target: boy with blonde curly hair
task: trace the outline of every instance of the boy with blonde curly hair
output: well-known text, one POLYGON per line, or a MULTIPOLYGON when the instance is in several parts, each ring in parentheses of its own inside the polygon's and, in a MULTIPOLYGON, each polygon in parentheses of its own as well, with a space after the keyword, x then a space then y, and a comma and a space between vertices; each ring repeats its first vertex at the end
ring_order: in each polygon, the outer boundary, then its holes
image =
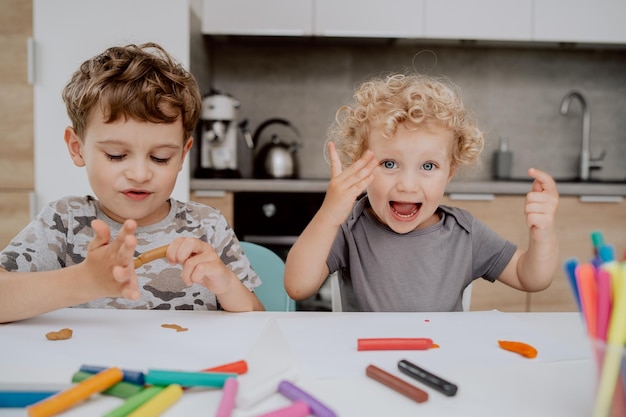
POLYGON ((475 163, 483 149, 484 135, 469 115, 455 86, 440 79, 414 74, 392 74, 364 82, 355 94, 353 103, 340 108, 328 144, 331 166, 331 177, 323 204, 290 251, 286 263, 285 286, 292 299, 301 300, 316 293, 331 272, 339 271, 342 311, 461 311, 463 290, 476 278, 498 281, 517 289, 530 292, 543 290, 550 285, 558 265, 558 245, 554 223, 559 197, 554 180, 545 172, 532 168, 527 171, 534 181, 525 203, 525 214, 530 236, 528 249, 521 250, 495 233, 465 210, 440 204, 447 185, 459 167, 475 163))
POLYGON ((148 44, 109 48, 81 65, 64 89, 63 96, 72 125, 65 129, 64 139, 73 163, 85 168, 94 196, 68 196, 48 204, 39 214, 0 254, 0 322, 20 320, 65 307, 186 310, 213 310, 220 308, 231 311, 263 310, 263 306, 252 291, 261 284, 222 213, 212 207, 192 202, 180 202, 170 197, 178 175, 193 143, 193 130, 200 116, 201 99, 196 80, 158 44, 148 44), (165 257, 141 266, 135 272, 134 257, 163 245, 169 245, 165 257))

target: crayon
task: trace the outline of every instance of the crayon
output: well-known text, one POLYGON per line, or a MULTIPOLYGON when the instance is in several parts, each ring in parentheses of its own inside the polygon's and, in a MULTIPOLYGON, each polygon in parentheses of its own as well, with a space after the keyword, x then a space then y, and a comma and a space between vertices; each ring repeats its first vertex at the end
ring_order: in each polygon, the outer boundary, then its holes
MULTIPOLYGON (((145 383, 145 378, 144 373, 140 371, 132 370, 122 369, 123 376, 123 380, 130 383, 143 386, 145 383)), ((79 368, 79 372, 85 372, 95 374, 107 368, 103 366, 87 365, 83 365, 79 368)))
POLYGON ((23 408, 36 403, 44 399, 52 396, 58 393, 64 389, 68 388, 69 384, 61 386, 55 386, 35 384, 14 384, 8 385, 0 384, 0 408, 23 408))
POLYGON ((238 383, 237 378, 228 378, 224 384, 222 396, 216 413, 214 417, 230 417, 234 408, 235 404, 235 399, 237 392, 238 387, 238 383))
POLYGON ((287 398, 293 401, 302 401, 306 402, 310 409, 311 414, 317 417, 337 417, 335 413, 329 408, 318 400, 289 381, 282 381, 278 387, 278 391, 287 398))
POLYGON ((391 374, 373 365, 369 365, 366 369, 366 375, 380 383, 409 398, 419 403, 424 402, 428 400, 428 393, 414 386, 391 374))
POLYGON ((105 414, 103 417, 125 417, 129 414, 137 409, 145 403, 151 399, 159 393, 166 388, 159 386, 151 386, 144 389, 140 392, 134 395, 129 398, 121 405, 105 414))
POLYGON ((86 399, 95 393, 103 391, 122 380, 123 374, 119 368, 113 367, 102 371, 83 381, 53 396, 27 407, 27 415, 30 417, 47 417, 52 416, 70 408, 77 403, 86 399))
POLYGON ((171 384, 159 392, 153 397, 144 403, 138 408, 127 416, 130 417, 155 417, 160 415, 168 408, 180 399, 183 393, 182 387, 177 384, 171 384))
POLYGON ((294 401, 291 405, 268 412, 256 417, 305 417, 310 415, 311 411, 309 405, 305 401, 297 400, 299 401, 294 401))
MULTIPOLYGON (((144 389, 144 385, 138 385, 127 382, 122 381, 115 384, 109 388, 101 392, 101 394, 115 397, 119 398, 126 399, 136 394, 144 389)), ((75 372, 72 377, 72 382, 76 383, 84 380, 94 375, 93 373, 85 372, 75 372)))
POLYGON ((357 341, 357 351, 376 350, 426 350, 432 348, 434 342, 429 338, 359 338, 357 341))
POLYGON ((434 374, 406 360, 402 360, 398 362, 398 369, 405 374, 423 383, 447 396, 452 396, 456 395, 458 389, 457 385, 453 384, 434 374))
POLYGON ((215 372, 228 373, 245 374, 248 370, 247 362, 244 360, 240 360, 238 361, 229 363, 213 367, 207 368, 200 371, 202 372, 215 372))
POLYGON ((146 375, 145 380, 147 384, 164 386, 171 384, 177 384, 184 387, 197 386, 222 388, 226 380, 230 377, 236 377, 238 374, 230 373, 218 373, 196 372, 150 369, 146 375))

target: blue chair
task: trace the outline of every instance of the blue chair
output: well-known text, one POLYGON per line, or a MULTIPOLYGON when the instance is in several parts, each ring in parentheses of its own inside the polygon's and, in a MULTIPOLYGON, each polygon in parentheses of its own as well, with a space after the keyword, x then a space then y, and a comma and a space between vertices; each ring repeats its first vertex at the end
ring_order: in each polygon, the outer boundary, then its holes
POLYGON ((284 262, 277 254, 266 247, 251 242, 239 241, 243 251, 249 260, 253 268, 262 280, 262 284, 254 290, 255 293, 264 306, 267 311, 296 311, 296 302, 289 297, 284 287, 284 274, 285 266, 284 262))

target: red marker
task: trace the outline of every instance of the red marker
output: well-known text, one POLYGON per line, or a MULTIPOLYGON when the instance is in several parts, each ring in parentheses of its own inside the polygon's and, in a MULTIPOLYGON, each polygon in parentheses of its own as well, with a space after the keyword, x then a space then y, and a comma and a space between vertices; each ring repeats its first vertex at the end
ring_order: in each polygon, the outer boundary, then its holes
POLYGON ((426 350, 433 347, 433 341, 429 338, 358 338, 357 351, 376 350, 426 350))

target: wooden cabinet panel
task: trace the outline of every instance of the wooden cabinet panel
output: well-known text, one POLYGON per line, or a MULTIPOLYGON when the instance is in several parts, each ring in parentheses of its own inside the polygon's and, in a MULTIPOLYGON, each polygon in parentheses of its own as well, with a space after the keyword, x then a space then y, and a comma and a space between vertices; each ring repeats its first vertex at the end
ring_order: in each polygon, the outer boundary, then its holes
MULTIPOLYGON (((557 217, 557 230, 560 246, 560 266, 569 258, 577 258, 582 264, 590 261, 593 255, 591 233, 596 230, 601 232, 604 236, 605 243, 615 245, 618 259, 622 258, 626 249, 626 202, 616 203, 593 203, 581 202, 578 197, 561 197, 557 217)), ((558 271, 552 285, 545 291, 531 294, 530 311, 577 311, 577 306, 573 297, 570 285, 561 266, 558 271)))
POLYGON ((191 193, 191 200, 211 206, 220 210, 221 211, 232 228, 234 228, 234 196, 232 192, 208 191, 197 191, 191 193))
POLYGON ((33 87, 28 84, 27 73, 27 42, 32 33, 32 2, 20 0, 5 0, 2 4, 2 13, 0 13, 0 147, 3 151, 0 155, 0 190, 30 190, 34 188, 33 148, 33 87))
POLYGON ((13 238, 27 225, 30 220, 30 192, 20 192, 2 191, 0 194, 0 249, 4 249, 13 238))

